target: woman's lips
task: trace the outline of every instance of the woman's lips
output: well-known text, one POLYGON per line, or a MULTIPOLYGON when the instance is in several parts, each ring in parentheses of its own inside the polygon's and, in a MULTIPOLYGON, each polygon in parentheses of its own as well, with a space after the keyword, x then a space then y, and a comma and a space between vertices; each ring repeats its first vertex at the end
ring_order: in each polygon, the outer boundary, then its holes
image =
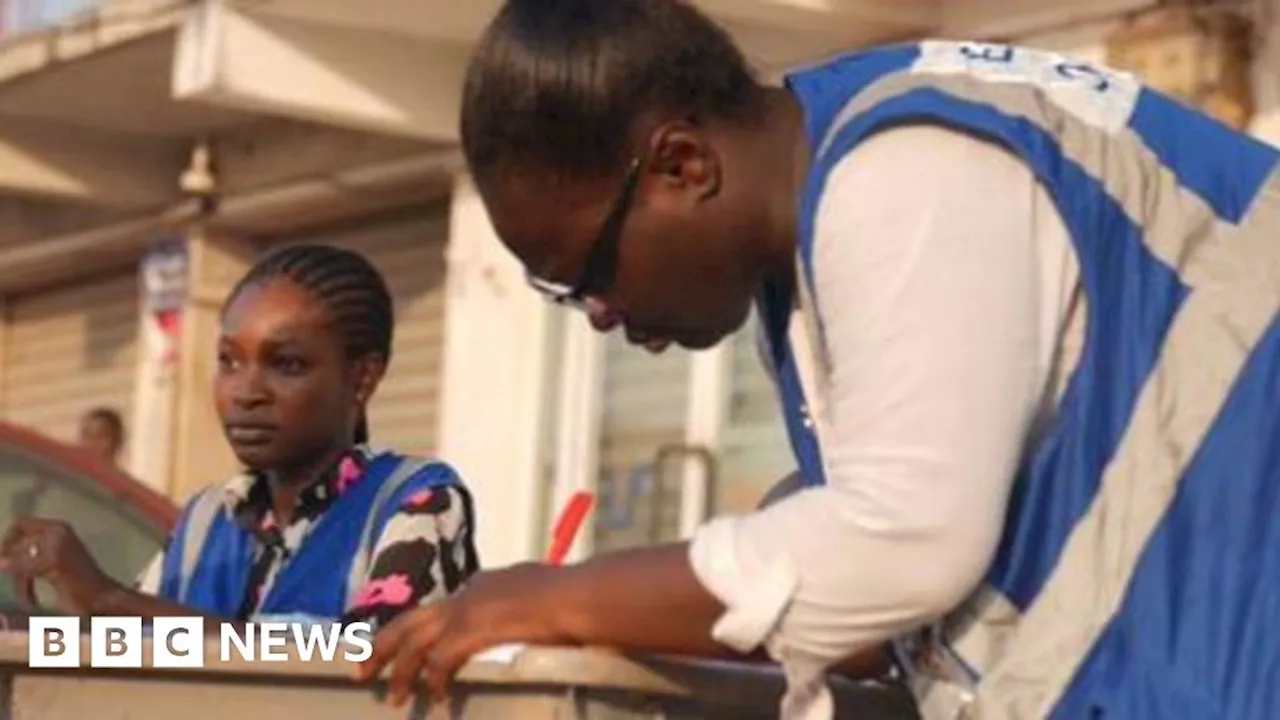
POLYGON ((277 428, 267 425, 235 424, 226 426, 226 432, 230 441, 238 445, 260 445, 270 442, 278 432, 277 428))

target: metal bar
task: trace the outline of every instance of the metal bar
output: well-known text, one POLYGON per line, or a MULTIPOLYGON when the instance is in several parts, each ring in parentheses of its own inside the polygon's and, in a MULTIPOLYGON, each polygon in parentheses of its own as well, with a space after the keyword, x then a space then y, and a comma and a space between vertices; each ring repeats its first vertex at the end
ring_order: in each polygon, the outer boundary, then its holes
MULTIPOLYGON (((713 515, 718 481, 718 459, 713 450, 705 446, 684 444, 667 444, 659 447, 654 456, 653 465, 653 500, 651 505, 649 534, 651 542, 662 542, 662 517, 666 497, 668 476, 665 469, 672 460, 688 461, 693 460, 702 466, 702 494, 707 500, 700 521, 704 522, 713 515)), ((683 480, 685 466, 682 461, 679 468, 683 480)))

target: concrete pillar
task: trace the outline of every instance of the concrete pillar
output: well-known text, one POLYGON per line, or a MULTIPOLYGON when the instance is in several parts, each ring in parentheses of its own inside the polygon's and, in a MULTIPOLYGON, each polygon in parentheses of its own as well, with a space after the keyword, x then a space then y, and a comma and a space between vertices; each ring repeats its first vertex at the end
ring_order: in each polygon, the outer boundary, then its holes
POLYGON ((685 459, 681 478, 682 484, 679 529, 680 537, 689 539, 710 515, 718 499, 711 494, 717 491, 712 484, 717 467, 724 431, 728 421, 733 379, 732 374, 732 339, 727 339, 718 346, 692 354, 690 365, 688 404, 686 408, 685 443, 691 448, 703 448, 713 454, 705 463, 698 463, 695 456, 685 459))
POLYGON ((164 362, 163 355, 169 348, 171 341, 161 330, 145 303, 140 304, 137 365, 132 416, 127 425, 130 429, 126 467, 131 474, 162 494, 168 491, 174 424, 174 415, 178 389, 176 363, 164 362))
MULTIPOLYGON (((548 518, 553 525, 559 512, 576 492, 584 491, 599 494, 601 428, 603 413, 606 349, 604 336, 593 329, 583 315, 573 312, 564 320, 557 395, 555 399, 553 435, 554 447, 553 483, 548 518)), ((600 508, 596 505, 581 529, 566 558, 566 562, 578 562, 590 556, 594 550, 595 522, 600 508)))
POLYGON ((1258 41, 1253 67, 1253 84, 1257 107, 1250 128, 1252 134, 1274 145, 1280 145, 1280 84, 1277 80, 1276 68, 1280 66, 1280 0, 1261 0, 1256 5, 1266 11, 1259 13, 1258 41))
POLYGON ((548 529, 538 526, 546 491, 539 468, 543 453, 542 428, 546 417, 549 310, 547 303, 526 287, 522 267, 499 243, 479 197, 468 179, 457 180, 452 202, 448 248, 439 455, 459 469, 475 498, 478 517, 478 544, 482 565, 490 568, 535 558, 548 529))
POLYGON ((168 494, 177 501, 184 501, 196 491, 212 483, 226 481, 237 469, 237 464, 223 436, 213 403, 212 384, 216 368, 216 347, 221 306, 232 287, 249 268, 257 255, 256 247, 248 242, 215 234, 198 227, 191 231, 188 242, 189 288, 183 311, 180 347, 176 370, 177 386, 172 423, 172 446, 168 466, 168 494))

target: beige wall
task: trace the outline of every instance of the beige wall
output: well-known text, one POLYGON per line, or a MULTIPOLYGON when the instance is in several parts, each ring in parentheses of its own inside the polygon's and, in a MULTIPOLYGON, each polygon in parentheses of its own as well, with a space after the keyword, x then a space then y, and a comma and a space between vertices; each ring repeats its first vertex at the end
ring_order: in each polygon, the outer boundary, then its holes
POLYGON ((197 229, 189 238, 190 286, 189 296, 184 309, 175 415, 172 424, 172 448, 169 454, 168 495, 180 503, 199 489, 215 482, 225 481, 236 469, 234 457, 223 438, 212 400, 212 382, 214 378, 220 307, 233 285, 248 269, 256 253, 256 246, 237 238, 222 236, 197 229))
MULTIPOLYGON (((1257 7, 1257 43, 1253 65, 1254 81, 1253 87, 1256 110, 1249 129, 1252 134, 1273 144, 1280 145, 1280 0, 1261 0, 1253 5, 1257 7)), ((1118 22, 1111 21, 1086 24, 1078 27, 1020 37, 1019 42, 1029 45, 1076 55, 1088 61, 1105 64, 1107 55, 1104 42, 1107 35, 1118 27, 1118 22)))

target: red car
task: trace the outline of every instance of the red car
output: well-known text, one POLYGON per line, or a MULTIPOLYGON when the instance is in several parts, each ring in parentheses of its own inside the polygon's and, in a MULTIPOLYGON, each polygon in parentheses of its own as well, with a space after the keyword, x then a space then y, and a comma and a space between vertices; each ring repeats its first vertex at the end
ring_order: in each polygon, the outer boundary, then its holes
MULTIPOLYGON (((93 456, 21 427, 0 421, 0 533, 6 531, 16 516, 27 515, 63 520, 72 526, 106 573, 122 582, 130 583, 162 547, 169 532, 177 520, 181 510, 170 500, 123 472, 106 465, 93 456)), ((0 615, 17 625, 30 611, 18 602, 11 578, 0 578, 0 615)), ((37 592, 43 606, 53 600, 48 588, 37 583, 37 592)))

